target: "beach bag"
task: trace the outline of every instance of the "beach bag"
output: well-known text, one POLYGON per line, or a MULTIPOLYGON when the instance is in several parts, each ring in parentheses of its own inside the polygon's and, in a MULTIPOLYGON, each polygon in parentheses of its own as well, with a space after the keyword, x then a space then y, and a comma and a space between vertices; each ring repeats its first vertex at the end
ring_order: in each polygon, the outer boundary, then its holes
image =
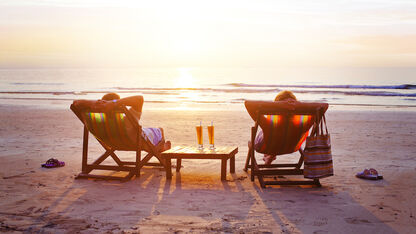
POLYGON ((316 121, 312 130, 311 134, 306 139, 305 147, 304 152, 304 178, 314 179, 325 178, 323 177, 333 176, 333 164, 331 150, 331 145, 330 136, 327 129, 325 116, 323 115, 321 119, 316 121), (323 125, 325 125, 325 129, 326 133, 323 132, 323 125))

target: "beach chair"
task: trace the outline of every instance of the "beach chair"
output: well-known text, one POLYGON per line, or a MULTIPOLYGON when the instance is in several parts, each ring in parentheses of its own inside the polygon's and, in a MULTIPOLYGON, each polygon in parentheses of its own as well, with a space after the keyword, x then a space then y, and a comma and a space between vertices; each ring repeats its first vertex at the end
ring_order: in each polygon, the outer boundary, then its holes
MULTIPOLYGON (((275 102, 271 101, 246 101, 245 104, 247 111, 255 122, 254 127, 251 128, 251 138, 249 145, 248 153, 244 169, 247 172, 249 168, 252 182, 257 177, 262 188, 268 185, 315 185, 320 186, 319 179, 286 180, 282 180, 282 176, 293 175, 303 175, 303 171, 302 167, 304 160, 304 155, 301 147, 316 119, 320 119, 327 109, 329 104, 323 103, 313 103, 293 102, 279 101, 275 102), (293 153, 297 151, 301 154, 297 163, 282 163, 278 164, 274 163, 267 165, 263 163, 258 163, 255 156, 255 152, 272 155, 281 155, 293 153), (255 145, 255 140, 259 126, 263 132, 263 144, 259 145, 255 145)), ((280 158, 277 157, 276 161, 280 158)))
POLYGON ((155 166, 163 166, 165 169, 165 164, 160 155, 159 147, 155 146, 142 136, 142 128, 133 114, 126 106, 117 107, 117 109, 107 112, 101 112, 96 110, 92 111, 87 108, 82 109, 72 104, 70 108, 81 121, 84 125, 83 140, 82 163, 82 172, 75 178, 96 178, 110 180, 112 179, 125 181, 130 179, 134 176, 139 177, 141 168, 146 165, 155 166), (105 150, 105 152, 93 162, 88 165, 88 146, 89 132, 93 135, 105 150), (123 161, 116 155, 115 151, 135 151, 136 154, 135 161, 123 161), (123 177, 119 176, 91 174, 93 170, 125 171, 129 173, 123 177), (129 137, 125 127, 128 120, 137 131, 137 138, 136 142, 129 137), (102 164, 110 156, 116 164, 112 165, 102 164), (148 151, 145 157, 141 160, 141 152, 145 147, 148 151), (159 163, 150 163, 149 160, 155 156, 159 161, 159 163))

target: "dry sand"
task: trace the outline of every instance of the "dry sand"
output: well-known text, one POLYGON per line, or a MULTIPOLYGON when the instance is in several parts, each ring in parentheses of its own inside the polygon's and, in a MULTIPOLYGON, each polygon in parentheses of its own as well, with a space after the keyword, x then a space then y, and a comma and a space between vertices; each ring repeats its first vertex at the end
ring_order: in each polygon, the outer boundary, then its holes
MULTIPOLYGON (((54 109, 41 109, 18 106, 4 106, 0 107, 0 231, 11 232, 71 232, 94 233, 98 232, 187 233, 217 232, 228 233, 413 233, 416 227, 416 112, 370 111, 343 111, 330 109, 327 114, 328 125, 332 139, 335 176, 321 180, 323 187, 270 187, 263 189, 259 187, 258 181, 251 182, 247 174, 242 170, 247 152, 247 143, 252 122, 242 106, 241 111, 175 111, 145 110, 142 122, 143 126, 159 126, 164 128, 166 136, 175 145, 195 145, 195 124, 202 120, 206 125, 213 119, 216 127, 216 144, 238 146, 239 152, 236 157, 236 174, 227 174, 227 181, 220 182, 220 162, 216 160, 184 160, 181 173, 173 173, 173 181, 166 181, 164 171, 156 168, 144 168, 140 177, 127 182, 91 180, 74 180, 75 175, 81 170, 82 124, 70 110, 54 109), (384 176, 384 180, 371 181, 354 178, 355 173, 369 167, 374 167, 384 176), (41 168, 40 164, 53 157, 67 162, 65 167, 50 169, 41 168)), ((90 154, 94 159, 103 151, 91 136, 90 154)), ((296 156, 279 158, 285 160, 298 160, 296 156)), ((126 158, 134 158, 134 153, 122 155, 126 158)))

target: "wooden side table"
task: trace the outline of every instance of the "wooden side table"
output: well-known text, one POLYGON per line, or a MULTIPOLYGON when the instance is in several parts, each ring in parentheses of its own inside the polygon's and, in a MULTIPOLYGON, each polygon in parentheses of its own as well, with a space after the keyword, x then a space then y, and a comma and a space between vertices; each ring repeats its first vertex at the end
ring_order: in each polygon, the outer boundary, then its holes
POLYGON ((222 146, 216 147, 216 150, 209 150, 207 147, 202 150, 198 150, 197 147, 187 146, 177 146, 161 153, 162 158, 166 159, 166 173, 167 179, 172 179, 171 164, 171 160, 175 158, 177 159, 177 164, 176 171, 179 172, 181 167, 181 159, 221 159, 221 180, 226 180, 227 160, 230 159, 230 173, 235 173, 235 156, 238 151, 238 147, 222 146))

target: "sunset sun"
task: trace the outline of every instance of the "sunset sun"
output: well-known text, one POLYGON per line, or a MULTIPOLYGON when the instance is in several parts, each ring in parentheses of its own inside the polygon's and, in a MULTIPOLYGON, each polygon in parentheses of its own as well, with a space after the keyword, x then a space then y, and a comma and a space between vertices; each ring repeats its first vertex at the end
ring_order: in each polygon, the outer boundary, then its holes
POLYGON ((191 69, 189 68, 178 68, 177 70, 179 74, 179 75, 176 79, 174 86, 176 88, 191 88, 196 86, 195 80, 191 73, 191 69))

